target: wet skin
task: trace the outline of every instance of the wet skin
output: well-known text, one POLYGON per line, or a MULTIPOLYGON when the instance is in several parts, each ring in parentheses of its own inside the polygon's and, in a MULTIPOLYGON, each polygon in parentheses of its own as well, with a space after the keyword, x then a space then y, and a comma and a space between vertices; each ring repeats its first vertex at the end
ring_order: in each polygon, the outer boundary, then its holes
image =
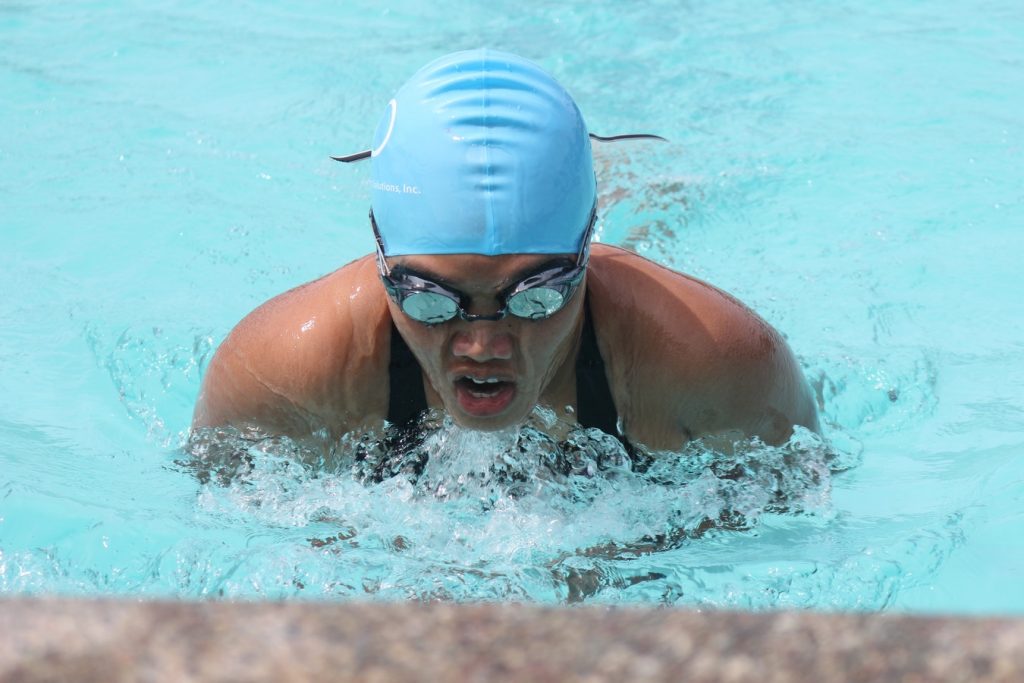
MULTIPOLYGON (((548 406, 564 417, 575 404, 575 364, 586 292, 616 409, 631 440, 656 449, 675 449, 694 438, 734 438, 757 436, 770 443, 784 442, 795 423, 816 430, 819 424, 810 391, 788 346, 775 330, 735 299, 705 283, 616 248, 594 244, 586 281, 565 308, 544 321, 526 321, 510 315, 499 321, 453 321, 430 327, 407 318, 386 295, 371 257, 362 258, 325 277, 275 297, 245 318, 227 337, 210 363, 194 413, 193 427, 232 425, 303 437, 322 429, 335 438, 347 432, 380 429, 387 411, 391 319, 421 365, 428 405, 445 410, 458 424, 487 431, 521 423, 537 403, 548 406), (468 378, 500 380, 499 384, 474 384, 468 378)), ((471 296, 469 313, 491 314, 499 308, 494 294, 552 256, 499 255, 400 256, 388 262, 412 268, 471 296)))

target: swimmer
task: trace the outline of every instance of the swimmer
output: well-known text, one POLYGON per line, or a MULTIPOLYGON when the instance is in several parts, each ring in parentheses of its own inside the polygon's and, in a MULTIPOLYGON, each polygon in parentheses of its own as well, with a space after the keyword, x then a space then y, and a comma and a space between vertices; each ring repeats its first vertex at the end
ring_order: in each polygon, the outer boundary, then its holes
POLYGON ((515 55, 486 49, 449 54, 423 67, 389 101, 369 150, 339 160, 371 159, 371 208, 367 229, 374 233, 377 251, 266 302, 244 318, 221 344, 207 370, 194 413, 193 428, 231 426, 301 439, 317 434, 380 433, 385 424, 408 427, 430 408, 466 428, 491 431, 522 425, 538 405, 552 409, 563 423, 596 427, 630 444, 654 450, 678 449, 691 440, 758 438, 771 445, 787 441, 796 424, 817 431, 819 418, 807 382, 782 336, 743 304, 715 287, 619 248, 591 243, 598 207, 589 133, 577 106, 565 90, 539 67, 515 55))

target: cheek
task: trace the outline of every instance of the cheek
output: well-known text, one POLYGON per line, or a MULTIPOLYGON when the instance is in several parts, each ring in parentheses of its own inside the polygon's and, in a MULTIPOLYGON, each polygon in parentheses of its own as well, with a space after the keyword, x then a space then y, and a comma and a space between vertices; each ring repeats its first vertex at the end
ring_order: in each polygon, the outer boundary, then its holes
POLYGON ((421 363, 431 367, 436 366, 443 355, 441 351, 444 345, 444 335, 437 333, 429 327, 412 332, 405 337, 410 344, 415 355, 420 359, 421 363))
MULTIPOLYGON (((570 357, 574 352, 582 328, 584 315, 582 291, 577 293, 574 301, 550 320, 551 326, 543 331, 542 339, 538 342, 543 345, 544 353, 548 364, 563 364, 567 362, 572 362, 576 359, 570 357)), ((553 372, 559 368, 550 368, 553 372)))
POLYGON ((572 323, 571 319, 548 321, 557 324, 543 325, 531 330, 524 332, 520 339, 526 362, 539 369, 545 369, 561 356, 571 335, 572 329, 572 323))

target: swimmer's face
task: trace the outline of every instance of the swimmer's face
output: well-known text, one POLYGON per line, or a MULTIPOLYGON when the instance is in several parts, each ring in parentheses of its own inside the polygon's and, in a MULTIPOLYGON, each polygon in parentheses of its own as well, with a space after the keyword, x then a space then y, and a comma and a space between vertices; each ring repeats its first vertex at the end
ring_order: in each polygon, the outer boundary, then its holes
MULTIPOLYGON (((420 364, 433 390, 455 422, 465 427, 482 430, 496 430, 522 423, 538 403, 556 407, 572 399, 573 393, 565 394, 571 382, 586 282, 564 306, 549 318, 533 321, 509 315, 500 320, 467 322, 457 317, 445 323, 429 326, 416 321, 404 314, 392 300, 388 300, 394 322, 420 364)), ((496 294, 548 263, 576 256, 518 255, 489 256, 475 255, 420 255, 389 258, 391 267, 399 265, 463 293, 470 299, 465 312, 470 314, 493 315, 501 308, 496 294)))

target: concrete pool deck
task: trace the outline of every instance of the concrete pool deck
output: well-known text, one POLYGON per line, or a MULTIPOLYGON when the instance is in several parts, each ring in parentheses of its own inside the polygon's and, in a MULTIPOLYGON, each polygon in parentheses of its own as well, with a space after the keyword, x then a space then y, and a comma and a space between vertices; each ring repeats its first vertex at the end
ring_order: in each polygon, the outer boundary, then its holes
POLYGON ((670 609, 613 608, 550 608, 525 605, 470 604, 166 602, 40 598, 17 598, 0 600, 0 681, 305 681, 309 680, 410 681, 802 681, 825 683, 833 681, 1024 681, 1024 620, 996 618, 974 619, 864 614, 701 612, 670 609))

